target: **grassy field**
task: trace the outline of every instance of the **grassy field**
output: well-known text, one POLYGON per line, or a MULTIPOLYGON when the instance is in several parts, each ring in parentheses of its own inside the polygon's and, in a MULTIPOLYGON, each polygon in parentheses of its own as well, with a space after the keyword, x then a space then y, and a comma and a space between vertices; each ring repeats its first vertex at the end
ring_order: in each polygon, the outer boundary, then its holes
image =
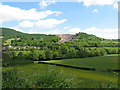
MULTIPOLYGON (((118 73, 116 72, 107 72, 93 71, 79 70, 81 69, 68 68, 54 65, 42 64, 32 63, 34 64, 29 64, 16 66, 10 67, 4 67, 2 68, 3 76, 3 86, 4 88, 9 87, 26 88, 24 87, 33 88, 61 88, 59 87, 68 88, 118 88, 118 73)), ((113 63, 113 67, 112 65, 113 68, 117 62, 115 61, 117 57, 117 55, 107 55, 109 56, 93 57, 88 58, 70 59, 66 59, 67 62, 71 60, 70 66, 71 65, 79 65, 78 62, 80 60, 86 60, 87 63, 93 63, 90 65, 94 65, 96 61, 97 62, 96 66, 103 62, 108 66, 107 63, 111 64, 110 67, 113 63), (94 63, 91 61, 94 60, 94 63), (74 63, 75 61, 77 64, 74 63), (101 62, 99 61, 102 60, 101 62), (98 63, 97 61, 98 59, 98 63), (106 61, 104 62, 102 61, 106 61), (107 60, 108 59, 110 60, 107 60), (73 61, 74 59, 74 62, 73 61)), ((57 60, 52 60, 54 61, 50 61, 48 62, 56 63, 57 60)), ((102 66, 100 66, 97 68, 102 68, 102 66)), ((89 64, 86 65, 88 67, 89 64)), ((105 64, 103 64, 101 65, 105 65, 105 64)), ((59 59, 58 61, 60 61, 59 59)), ((61 61, 63 61, 62 59, 61 61)), ((82 64, 84 65, 86 64, 82 64)))
POLYGON ((118 54, 113 54, 111 55, 101 56, 97 57, 93 57, 81 58, 69 59, 55 60, 47 61, 43 61, 41 62, 53 63, 65 65, 75 66, 79 67, 83 67, 94 68, 97 70, 103 70, 110 69, 115 70, 113 69, 118 70, 118 54))
MULTIPOLYGON (((48 72, 52 70, 53 71, 60 73, 62 73, 62 77, 65 76, 65 79, 69 81, 67 82, 75 83, 75 85, 77 84, 76 83, 80 84, 76 86, 75 87, 86 88, 95 88, 100 86, 100 85, 105 88, 106 86, 107 88, 109 84, 110 87, 117 87, 118 75, 117 73, 112 73, 100 72, 88 71, 80 70, 69 68, 62 67, 50 65, 38 64, 27 64, 29 65, 18 66, 12 67, 8 67, 4 68, 6 67, 3 68, 3 72, 7 71, 7 72, 12 69, 16 69, 18 73, 19 71, 20 73, 20 77, 23 77, 29 81, 29 83, 32 78, 35 79, 32 77, 31 79, 31 74, 32 76, 37 75, 39 75, 46 74, 46 72, 48 72)), ((49 73, 47 73, 48 76, 47 77, 49 76, 49 73)), ((52 78, 51 76, 50 78, 52 78)), ((48 80, 47 82, 49 82, 48 80)), ((74 86, 71 86, 73 87, 74 87, 74 86)))

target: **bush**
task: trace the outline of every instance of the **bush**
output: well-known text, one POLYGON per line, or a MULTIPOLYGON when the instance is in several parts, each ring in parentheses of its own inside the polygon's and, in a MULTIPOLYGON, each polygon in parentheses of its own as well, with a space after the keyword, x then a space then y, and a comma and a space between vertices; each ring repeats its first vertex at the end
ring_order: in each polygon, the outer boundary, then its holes
POLYGON ((19 75, 17 69, 10 69, 12 70, 4 71, 2 72, 2 76, 3 78, 2 83, 3 81, 2 86, 4 88, 16 88, 14 87, 20 88, 20 87, 24 88, 24 82, 25 80, 21 77, 17 76, 19 75))
POLYGON ((37 84, 37 87, 44 88, 65 88, 70 87, 71 84, 68 82, 67 82, 66 78, 62 73, 53 71, 54 70, 49 70, 51 71, 48 71, 42 75, 38 78, 37 82, 36 86, 37 84))
POLYGON ((3 71, 2 76, 3 74, 3 86, 1 87, 6 88, 67 88, 72 86, 72 83, 67 81, 66 76, 64 76, 61 72, 57 72, 52 70, 46 71, 45 73, 41 74, 34 74, 36 73, 32 74, 34 73, 28 75, 28 74, 23 71, 21 71, 17 69, 10 69, 12 70, 3 71))
POLYGON ((117 47, 105 47, 106 50, 108 54, 119 54, 119 48, 117 47))
POLYGON ((81 78, 77 79, 79 78, 73 76, 72 74, 72 76, 65 73, 55 71, 55 70, 48 68, 50 69, 44 70, 47 71, 43 73, 39 73, 27 72, 19 68, 10 68, 6 70, 3 70, 2 75, 3 78, 2 82, 3 82, 2 86, 3 90, 5 88, 118 88, 118 83, 110 81, 94 80, 89 79, 85 78, 81 78))

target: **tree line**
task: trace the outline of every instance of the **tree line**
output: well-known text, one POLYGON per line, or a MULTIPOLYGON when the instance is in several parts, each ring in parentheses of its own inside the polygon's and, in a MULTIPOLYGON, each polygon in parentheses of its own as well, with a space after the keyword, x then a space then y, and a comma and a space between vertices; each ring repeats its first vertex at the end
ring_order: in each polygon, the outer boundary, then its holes
POLYGON ((30 49, 32 50, 26 51, 6 51, 3 53, 9 54, 9 55, 13 60, 17 59, 32 60, 50 60, 55 59, 53 60, 62 59, 77 58, 91 57, 96 56, 102 56, 108 54, 118 54, 119 52, 118 48, 116 47, 106 47, 102 48, 104 47, 92 48, 86 48, 79 46, 74 47, 70 48, 66 46, 60 46, 62 47, 52 49, 45 47, 44 49, 40 50, 30 49))

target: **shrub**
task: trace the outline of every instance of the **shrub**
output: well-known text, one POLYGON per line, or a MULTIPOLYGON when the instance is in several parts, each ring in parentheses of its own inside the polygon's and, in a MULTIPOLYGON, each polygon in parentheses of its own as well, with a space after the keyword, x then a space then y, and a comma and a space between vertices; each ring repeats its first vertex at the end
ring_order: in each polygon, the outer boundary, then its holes
POLYGON ((3 74, 3 86, 1 87, 6 88, 62 88, 62 87, 64 88, 71 87, 72 83, 71 85, 71 82, 68 82, 66 78, 67 77, 62 74, 62 73, 51 70, 47 71, 46 72, 42 74, 38 74, 34 73, 35 74, 29 74, 29 75, 23 71, 21 71, 17 69, 10 69, 12 70, 3 71, 2 76, 3 74))

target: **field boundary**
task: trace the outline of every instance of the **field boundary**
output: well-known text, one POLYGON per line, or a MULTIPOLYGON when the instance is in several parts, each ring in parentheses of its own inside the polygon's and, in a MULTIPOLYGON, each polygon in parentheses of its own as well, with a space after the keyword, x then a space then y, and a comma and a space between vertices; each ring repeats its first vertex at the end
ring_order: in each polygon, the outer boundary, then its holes
MULTIPOLYGON (((71 68, 84 70, 91 71, 97 71, 95 68, 91 68, 83 67, 79 67, 67 65, 58 64, 52 63, 40 62, 37 63, 40 64, 46 64, 59 66, 71 68)), ((120 72, 120 70, 116 70, 108 69, 106 70, 100 70, 98 71, 104 72, 120 72)))

